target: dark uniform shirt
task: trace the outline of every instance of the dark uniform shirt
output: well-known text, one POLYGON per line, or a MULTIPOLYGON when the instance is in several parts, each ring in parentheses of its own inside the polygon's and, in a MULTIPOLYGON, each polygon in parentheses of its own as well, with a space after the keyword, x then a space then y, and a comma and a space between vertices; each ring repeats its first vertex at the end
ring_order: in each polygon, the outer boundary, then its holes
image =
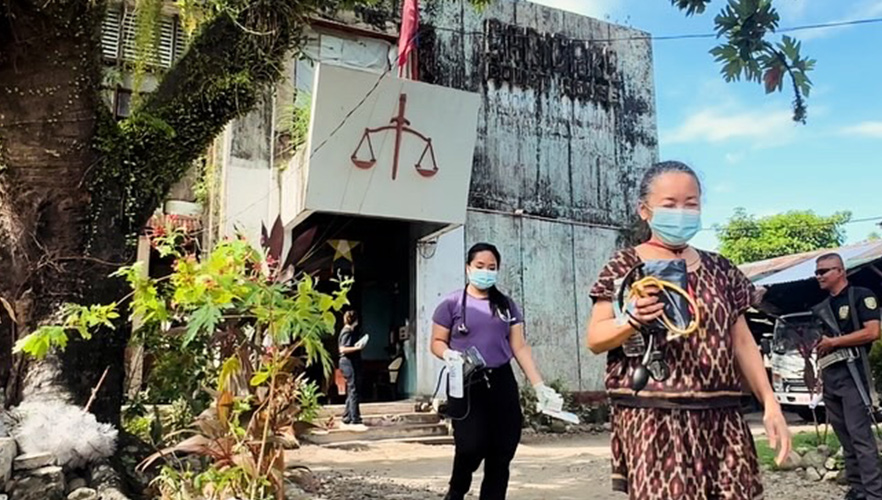
MULTIPOLYGON (((846 335, 865 328, 867 321, 880 321, 880 313, 876 296, 870 289, 849 285, 838 294, 830 298, 830 305, 833 313, 838 323, 842 335, 846 335), (857 311, 852 311, 849 302, 849 289, 854 289, 854 307, 857 311), (857 321, 853 321, 853 315, 856 315, 857 321)), ((847 366, 843 363, 839 363, 828 368, 827 371, 842 370, 847 370, 847 366)), ((857 347, 863 350, 863 355, 868 355, 872 342, 857 347)), ((857 367, 861 376, 866 379, 867 375, 864 368, 863 363, 857 363, 857 367)))
MULTIPOLYGON (((831 307, 834 314, 838 321, 840 330, 843 335, 849 334, 864 328, 868 321, 880 320, 880 314, 876 297, 872 291, 868 289, 849 285, 845 288, 837 295, 831 297, 831 307), (849 303, 849 290, 854 289, 854 306, 857 310, 852 312, 849 303), (853 319, 853 315, 856 315, 857 323, 853 319)), ((868 349, 872 345, 872 341, 863 347, 868 349)))
MULTIPOLYGON (((355 347, 355 345, 359 339, 355 330, 351 325, 345 325, 341 331, 339 339, 339 347, 355 347)), ((341 353, 341 360, 346 359, 353 362, 357 362, 361 360, 361 351, 356 351, 343 355, 341 353)))

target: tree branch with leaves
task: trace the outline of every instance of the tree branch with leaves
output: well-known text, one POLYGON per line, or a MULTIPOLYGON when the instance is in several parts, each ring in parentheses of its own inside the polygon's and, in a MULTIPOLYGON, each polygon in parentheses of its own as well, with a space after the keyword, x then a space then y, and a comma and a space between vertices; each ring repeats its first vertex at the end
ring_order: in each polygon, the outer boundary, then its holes
MULTIPOLYGON (((715 18, 715 27, 718 38, 724 38, 725 42, 709 51, 722 66, 721 72, 727 83, 743 79, 763 84, 766 92, 782 91, 785 77, 790 77, 794 95, 792 106, 794 121, 805 123, 807 118, 806 98, 810 95, 812 82, 807 74, 815 68, 816 60, 801 56, 801 42, 785 34, 778 43, 768 40, 779 28, 780 17, 771 0, 730 0, 715 18)), ((688 16, 704 13, 711 0, 671 0, 672 4, 685 11, 688 16)))

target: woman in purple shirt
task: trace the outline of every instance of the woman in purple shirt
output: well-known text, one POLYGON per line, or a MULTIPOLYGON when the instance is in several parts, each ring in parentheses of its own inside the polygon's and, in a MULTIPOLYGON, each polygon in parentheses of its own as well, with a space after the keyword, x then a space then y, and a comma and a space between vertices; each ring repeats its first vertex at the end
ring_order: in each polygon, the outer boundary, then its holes
POLYGON ((477 349, 486 362, 486 368, 466 382, 464 398, 448 398, 449 414, 453 416, 455 455, 450 486, 445 500, 462 500, 470 489, 473 474, 484 461, 484 479, 481 487, 480 500, 505 500, 509 478, 509 465, 515 454, 521 436, 522 420, 518 388, 510 362, 514 357, 536 390, 540 411, 551 399, 561 397, 544 384, 534 362, 530 348, 526 342, 522 315, 515 302, 496 288, 497 274, 501 260, 499 252, 492 244, 478 243, 469 250, 467 258, 468 284, 465 289, 452 293, 441 302, 434 313, 431 350, 434 355, 450 364, 461 361, 463 352, 473 347, 477 349))

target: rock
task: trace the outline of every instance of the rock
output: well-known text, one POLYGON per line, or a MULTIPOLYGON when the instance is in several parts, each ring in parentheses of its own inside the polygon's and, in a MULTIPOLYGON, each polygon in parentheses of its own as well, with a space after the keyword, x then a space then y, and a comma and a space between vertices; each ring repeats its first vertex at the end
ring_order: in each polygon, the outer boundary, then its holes
POLYGON ((801 479, 806 479, 806 471, 805 469, 800 467, 795 470, 796 476, 801 479))
POLYGON ((843 468, 843 470, 838 471, 836 481, 836 483, 842 486, 845 486, 849 484, 849 483, 846 472, 843 468))
POLYGON ((285 481, 285 487, 284 496, 285 500, 312 500, 312 497, 308 494, 296 484, 290 481, 285 481))
POLYGON ((829 471, 836 471, 838 470, 838 466, 836 458, 832 457, 831 457, 826 460, 825 464, 825 468, 829 471))
POLYGON ((836 482, 838 477, 838 472, 834 471, 829 471, 824 475, 823 480, 827 482, 836 482))
POLYGON ((317 493, 321 486, 318 480, 312 472, 308 468, 302 467, 296 467, 285 471, 284 475, 287 482, 291 482, 306 492, 311 493, 317 493))
POLYGON ((30 470, 37 469, 53 465, 55 461, 55 457, 50 453, 31 453, 27 454, 21 455, 14 459, 14 470, 18 471, 25 470, 30 470))
POLYGON ((791 451, 782 464, 778 466, 778 470, 787 471, 793 471, 798 469, 803 466, 803 462, 802 457, 795 452, 796 451, 791 451))
POLYGON ((604 432, 611 432, 612 430, 612 424, 609 422, 605 422, 604 424, 603 422, 602 428, 604 432))
POLYGON ((806 468, 813 468, 819 471, 826 470, 825 464, 827 459, 827 457, 820 453, 816 450, 812 450, 807 453, 802 457, 802 461, 806 468))
POLYGON ((565 423, 561 421, 557 420, 552 420, 550 425, 550 429, 552 433, 557 433, 559 434, 566 433, 567 427, 565 423))
POLYGON ((10 500, 63 500, 65 491, 64 474, 61 467, 53 466, 48 466, 32 470, 17 476, 10 492, 10 500))
POLYGON ((86 480, 80 477, 74 477, 69 480, 67 484, 69 493, 82 488, 87 488, 88 484, 86 480))
POLYGON ((99 500, 98 493, 94 489, 83 487, 75 490, 70 493, 67 498, 69 500, 99 500))
POLYGON ((830 457, 831 453, 829 447, 826 445, 819 445, 817 448, 818 453, 819 453, 826 457, 830 457))
POLYGON ((824 478, 822 476, 818 471, 818 470, 813 467, 808 467, 806 470, 806 479, 812 481, 820 481, 824 478))
POLYGON ((0 490, 3 490, 11 478, 13 469, 13 462, 17 454, 17 445, 14 439, 4 437, 0 439, 0 490))
POLYGON ((113 468, 105 458, 92 464, 91 469, 92 487, 99 493, 101 500, 128 500, 128 497, 122 493, 122 479, 118 473, 113 468))

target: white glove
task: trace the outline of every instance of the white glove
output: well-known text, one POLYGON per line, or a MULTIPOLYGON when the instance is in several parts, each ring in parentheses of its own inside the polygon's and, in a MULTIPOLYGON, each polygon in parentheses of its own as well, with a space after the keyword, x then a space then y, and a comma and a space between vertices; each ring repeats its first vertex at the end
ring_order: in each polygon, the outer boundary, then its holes
POLYGON ((463 359, 462 357, 462 353, 450 349, 446 349, 443 354, 442 358, 447 365, 450 365, 456 363, 462 363, 463 359))
POLYGON ((537 411, 541 412, 545 410, 562 411, 563 403, 563 397, 553 389, 542 383, 538 383, 534 388, 537 398, 537 411))

